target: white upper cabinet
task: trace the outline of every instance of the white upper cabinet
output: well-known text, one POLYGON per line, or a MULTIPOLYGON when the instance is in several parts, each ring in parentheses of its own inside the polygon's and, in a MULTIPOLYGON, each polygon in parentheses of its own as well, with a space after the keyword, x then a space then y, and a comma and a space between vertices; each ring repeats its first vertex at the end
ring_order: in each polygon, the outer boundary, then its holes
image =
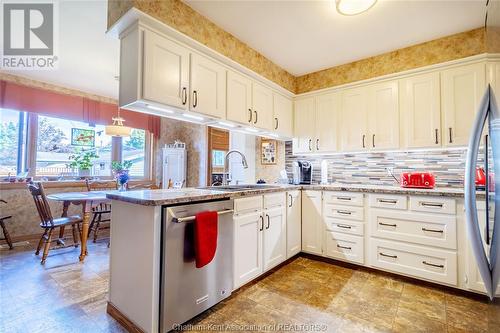
POLYGON ((252 103, 251 97, 252 95, 252 81, 247 77, 239 74, 233 71, 227 71, 227 119, 238 123, 251 125, 253 120, 252 103))
POLYGON ((441 98, 442 120, 442 138, 443 146, 463 146, 467 145, 470 134, 470 130, 482 96, 485 89, 485 63, 478 63, 449 69, 441 72, 441 98))
POLYGON ((340 110, 340 93, 329 93, 317 97, 316 101, 315 124, 315 129, 314 148, 316 152, 333 152, 337 151, 337 142, 339 121, 338 121, 340 110))
POLYGON ((367 112, 368 92, 367 87, 361 87, 344 90, 341 94, 341 147, 342 151, 358 151, 367 149, 369 144, 367 136, 368 128, 368 116, 367 112))
POLYGON ((400 80, 399 84, 401 125, 402 140, 403 146, 410 148, 433 147, 439 147, 441 143, 440 130, 441 132, 440 105, 440 76, 438 71, 433 73, 423 74, 410 77, 400 80))
POLYGON ((369 103, 367 107, 368 113, 368 118, 369 130, 366 144, 368 148, 373 150, 378 149, 394 149, 399 148, 399 116, 398 85, 397 81, 390 81, 372 85, 368 87, 369 103))
POLYGON ((262 129, 271 130, 273 129, 273 94, 272 90, 260 84, 253 82, 252 89, 252 100, 253 122, 252 120, 254 126, 262 129))
POLYGON ((273 92, 273 108, 274 120, 273 130, 279 134, 289 138, 293 136, 293 105, 292 101, 288 98, 282 95, 273 92))
POLYGON ((293 149, 294 153, 305 153, 313 151, 313 142, 312 144, 315 128, 315 119, 314 115, 315 111, 315 97, 309 97, 301 99, 295 101, 294 120, 294 140, 293 149))
POLYGON ((491 86, 495 95, 496 102, 498 107, 500 104, 500 62, 489 62, 487 65, 487 80, 488 82, 491 86))
POLYGON ((191 54, 191 86, 190 103, 189 110, 200 113, 213 117, 221 119, 225 119, 226 113, 226 68, 219 64, 203 56, 196 54, 191 54))

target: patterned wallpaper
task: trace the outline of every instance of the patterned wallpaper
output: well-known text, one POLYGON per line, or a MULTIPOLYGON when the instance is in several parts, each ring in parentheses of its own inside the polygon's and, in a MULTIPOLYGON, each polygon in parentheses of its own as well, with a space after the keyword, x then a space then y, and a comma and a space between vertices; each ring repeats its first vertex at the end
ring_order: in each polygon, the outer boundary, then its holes
POLYGON ((357 61, 297 77, 289 73, 229 33, 222 29, 181 1, 175 0, 154 1, 150 0, 127 0, 123 1, 109 0, 108 5, 108 26, 112 26, 130 7, 135 7, 233 60, 289 90, 298 94, 389 74, 479 54, 486 52, 485 29, 481 28, 452 35, 357 61))
MULTIPOLYGON (((466 149, 411 151, 361 153, 353 154, 343 154, 319 156, 292 156, 292 141, 285 142, 285 149, 286 169, 290 179, 292 175, 292 162, 298 160, 307 160, 313 163, 313 182, 319 183, 321 179, 321 160, 328 160, 329 182, 334 182, 350 184, 391 185, 396 184, 393 178, 387 174, 386 168, 393 168, 395 176, 399 178, 399 173, 407 171, 429 171, 434 173, 437 187, 452 187, 459 188, 463 187, 465 164, 466 149)), ((478 162, 481 166, 483 161, 479 158, 478 162)))
POLYGON ((180 0, 166 0, 160 1, 144 0, 122 1, 110 0, 108 3, 108 27, 120 18, 130 7, 135 7, 145 13, 150 15, 214 50, 248 68, 283 87, 291 92, 295 92, 295 77, 229 33, 219 27, 205 17, 195 11, 180 0))
POLYGON ((350 63, 297 77, 296 82, 296 93, 302 93, 344 84, 421 67, 453 60, 484 53, 486 51, 485 40, 485 31, 482 27, 474 30, 453 35, 412 46, 350 63))

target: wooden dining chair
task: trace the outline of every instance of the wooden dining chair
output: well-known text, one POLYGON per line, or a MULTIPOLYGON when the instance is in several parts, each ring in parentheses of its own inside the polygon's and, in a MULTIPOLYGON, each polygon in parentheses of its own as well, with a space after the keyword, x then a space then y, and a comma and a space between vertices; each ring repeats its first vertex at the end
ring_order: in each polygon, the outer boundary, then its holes
MULTIPOLYGON (((89 237, 91 232, 94 232, 93 239, 94 244, 97 240, 100 229, 101 230, 110 228, 109 223, 111 220, 111 204, 107 203, 100 203, 92 207, 92 211, 93 215, 91 222, 89 226, 89 237), (109 224, 106 226, 100 226, 103 222, 109 224)), ((86 186, 88 191, 102 191, 117 190, 117 186, 116 182, 106 181, 93 181, 86 178, 86 186)))
MULTIPOLYGON (((5 220, 7 220, 11 218, 13 216, 9 215, 7 216, 0 216, 0 226, 3 232, 4 237, 2 238, 0 238, 0 240, 4 240, 6 241, 8 245, 10 250, 14 249, 13 248, 13 246, 12 241, 5 224, 5 220)), ((0 202, 7 204, 7 203, 5 200, 1 199, 0 198, 0 202)))
POLYGON ((53 218, 42 184, 39 182, 29 182, 28 188, 33 198, 41 221, 40 226, 44 231, 41 237, 36 250, 35 255, 38 255, 42 246, 44 246, 43 255, 42 254, 41 264, 44 264, 48 255, 50 248, 50 243, 57 240, 52 240, 52 234, 56 228, 62 229, 66 226, 71 225, 72 229, 74 246, 78 247, 78 239, 76 227, 78 227, 82 220, 81 216, 77 215, 69 216, 65 217, 53 218))

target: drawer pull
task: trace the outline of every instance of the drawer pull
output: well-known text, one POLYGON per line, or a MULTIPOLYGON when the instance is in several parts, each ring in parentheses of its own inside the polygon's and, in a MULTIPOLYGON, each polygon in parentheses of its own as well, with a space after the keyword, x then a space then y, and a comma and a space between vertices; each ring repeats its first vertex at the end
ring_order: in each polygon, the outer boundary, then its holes
POLYGON ((422 231, 432 232, 437 233, 444 233, 444 230, 439 230, 429 229, 422 227, 422 229, 421 227, 422 231))
POLYGON ((381 203, 394 204, 398 203, 397 202, 397 200, 391 200, 383 199, 379 199, 377 200, 381 203))
POLYGON ((444 204, 442 203, 438 203, 424 202, 420 202, 421 206, 428 207, 439 208, 443 208, 444 204))
POLYGON ((351 229, 352 227, 348 225, 337 224, 337 227, 345 229, 351 229))
POLYGON ((390 255, 380 252, 379 251, 379 255, 386 257, 387 257, 395 259, 399 258, 396 256, 398 255, 390 255))
POLYGON ((351 211, 339 210, 337 210, 338 215, 339 214, 346 215, 351 215, 352 213, 351 211))
POLYGON ((429 263, 425 261, 422 261, 423 264, 434 267, 440 268, 444 268, 444 265, 439 264, 435 264, 429 263))
POLYGON ((351 201, 353 199, 350 197, 340 197, 340 196, 336 198, 339 200, 351 201))
POLYGON ((380 225, 384 226, 397 227, 397 224, 390 224, 379 222, 379 226, 380 225))
POLYGON ((342 246, 337 244, 337 247, 343 249, 352 250, 352 248, 350 247, 342 246))

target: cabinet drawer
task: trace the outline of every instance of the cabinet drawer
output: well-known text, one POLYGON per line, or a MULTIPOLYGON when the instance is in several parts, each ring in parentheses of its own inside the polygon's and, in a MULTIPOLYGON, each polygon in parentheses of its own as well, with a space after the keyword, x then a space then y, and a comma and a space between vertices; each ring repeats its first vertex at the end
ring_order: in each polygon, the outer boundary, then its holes
POLYGON ((364 221, 364 207, 345 206, 341 206, 336 204, 325 204, 324 206, 323 213, 325 218, 331 218, 344 219, 360 221, 364 221))
POLYGON ((363 236, 364 234, 364 223, 355 222, 348 220, 343 220, 325 217, 324 222, 325 220, 326 227, 329 231, 345 233, 363 236))
POLYGON ((338 259, 350 261, 362 264, 364 263, 364 241, 363 237, 356 236, 344 234, 333 232, 327 232, 326 237, 326 256, 338 259))
POLYGON ((236 215, 244 213, 246 213, 254 211, 261 211, 262 209, 262 196, 256 196, 252 197, 243 198, 235 199, 234 202, 234 214, 236 215))
POLYGON ((336 204, 354 206, 363 206, 363 193, 341 192, 324 191, 323 194, 324 202, 328 204, 336 204))
POLYGON ((456 249, 457 242, 456 227, 456 220, 455 216, 445 216, 432 214, 418 213, 376 209, 371 209, 369 222, 370 226, 370 235, 372 236, 415 243, 452 249, 456 249))
POLYGON ((377 194, 369 194, 369 205, 370 207, 394 209, 405 210, 407 209, 407 197, 404 195, 399 195, 377 194))
POLYGON ((278 192, 280 193, 265 194, 264 197, 264 209, 268 209, 274 207, 285 206, 286 197, 286 193, 284 192, 278 192))
POLYGON ((414 196, 410 196, 410 209, 414 211, 430 212, 435 213, 452 214, 456 214, 456 203, 455 199, 447 198, 436 197, 414 196))
POLYGON ((452 285, 457 285, 457 257, 456 252, 443 250, 433 249, 425 247, 376 239, 371 238, 370 241, 370 262, 371 266, 407 275, 432 281, 444 283, 452 285))

